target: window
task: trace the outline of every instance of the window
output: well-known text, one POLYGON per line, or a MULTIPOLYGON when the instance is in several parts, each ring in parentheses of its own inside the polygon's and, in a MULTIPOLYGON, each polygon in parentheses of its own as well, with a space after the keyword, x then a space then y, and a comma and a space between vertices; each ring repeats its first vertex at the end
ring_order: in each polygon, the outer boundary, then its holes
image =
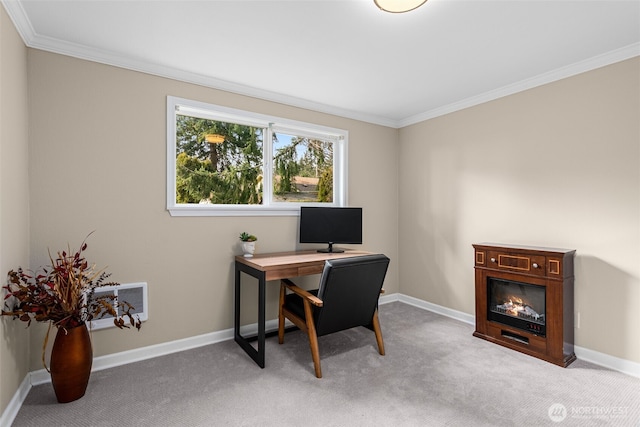
POLYGON ((346 206, 347 131, 274 117, 168 96, 167 103, 167 208, 173 216, 270 215, 298 215, 300 205, 346 206))

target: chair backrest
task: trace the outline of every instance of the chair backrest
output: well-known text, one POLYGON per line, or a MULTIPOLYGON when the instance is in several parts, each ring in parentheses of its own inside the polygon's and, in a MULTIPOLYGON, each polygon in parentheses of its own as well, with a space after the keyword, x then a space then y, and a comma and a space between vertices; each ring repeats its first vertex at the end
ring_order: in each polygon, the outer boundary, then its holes
POLYGON ((326 261, 320 281, 318 297, 323 300, 323 307, 315 310, 314 316, 317 335, 319 336, 358 326, 366 326, 371 324, 374 312, 377 308, 378 300, 390 259, 384 255, 377 254, 350 258, 345 258, 326 261))

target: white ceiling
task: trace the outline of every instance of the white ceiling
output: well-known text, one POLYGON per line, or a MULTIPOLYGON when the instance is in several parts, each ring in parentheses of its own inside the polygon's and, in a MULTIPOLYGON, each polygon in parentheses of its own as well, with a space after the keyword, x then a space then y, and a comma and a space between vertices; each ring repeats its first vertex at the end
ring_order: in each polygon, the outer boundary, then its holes
POLYGON ((27 45, 31 47, 169 77, 266 99, 388 126, 399 127, 640 55, 640 0, 428 0, 424 6, 405 14, 390 14, 377 9, 372 0, 202 0, 196 1, 174 0, 71 0, 1 0, 27 45))

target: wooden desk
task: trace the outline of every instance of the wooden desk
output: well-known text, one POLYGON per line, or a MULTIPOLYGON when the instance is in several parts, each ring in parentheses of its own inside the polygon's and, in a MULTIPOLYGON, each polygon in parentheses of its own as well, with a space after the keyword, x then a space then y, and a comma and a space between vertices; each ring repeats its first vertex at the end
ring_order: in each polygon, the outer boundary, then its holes
POLYGON ((370 255, 370 252, 360 251, 346 251, 342 253, 321 253, 314 251, 298 251, 294 252, 287 252, 255 255, 251 258, 246 258, 241 255, 235 257, 235 300, 234 323, 234 339, 262 369, 265 365, 265 290, 267 281, 317 274, 322 273, 326 260, 370 255), (243 337, 240 332, 241 280, 241 271, 258 279, 258 321, 257 350, 250 343, 256 337, 243 337))

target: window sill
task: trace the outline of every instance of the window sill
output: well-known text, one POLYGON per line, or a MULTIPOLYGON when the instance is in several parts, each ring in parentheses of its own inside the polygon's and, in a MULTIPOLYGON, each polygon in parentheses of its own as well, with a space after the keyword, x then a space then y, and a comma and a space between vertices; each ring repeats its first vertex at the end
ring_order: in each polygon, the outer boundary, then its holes
POLYGON ((235 205, 229 206, 203 206, 199 205, 195 206, 185 205, 177 206, 168 207, 171 216, 180 217, 198 217, 221 216, 299 216, 300 210, 300 206, 296 205, 292 206, 274 207, 256 206, 239 206, 235 205))

